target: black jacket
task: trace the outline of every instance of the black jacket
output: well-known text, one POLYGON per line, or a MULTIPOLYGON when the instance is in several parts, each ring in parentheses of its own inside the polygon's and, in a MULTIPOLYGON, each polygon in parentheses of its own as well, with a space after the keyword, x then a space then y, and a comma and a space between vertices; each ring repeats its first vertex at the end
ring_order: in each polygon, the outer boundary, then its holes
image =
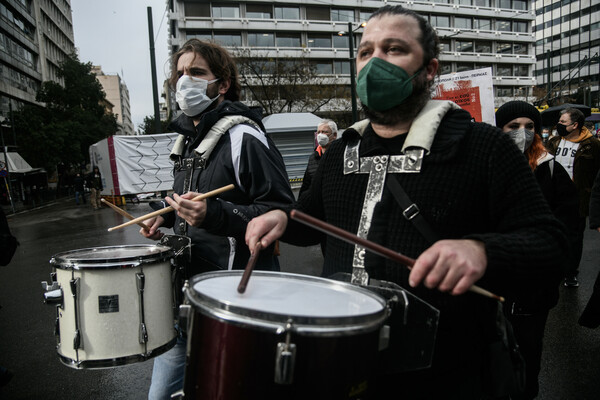
MULTIPOLYGON (((234 183, 235 188, 207 201, 207 213, 201 228, 187 226, 184 220, 172 213, 167 214, 167 226, 174 226, 174 233, 189 236, 192 240, 192 253, 195 272, 218 269, 243 269, 248 262, 249 252, 244 240, 246 226, 251 219, 273 208, 292 203, 293 198, 282 157, 270 137, 252 126, 242 124, 233 127, 221 137, 206 163, 205 169, 194 169, 192 177, 191 191, 203 193, 234 183)), ((240 102, 224 101, 215 109, 204 114, 199 124, 195 128, 192 119, 183 114, 170 124, 170 129, 188 137, 182 158, 195 157, 193 151, 213 125, 222 117, 228 115, 242 115, 252 119, 262 128, 261 120, 254 112, 240 102)), ((275 267, 271 248, 261 251, 256 268, 270 269, 275 267)), ((183 194, 186 171, 176 167, 174 171, 174 191, 179 194, 183 194)))
POLYGON ((301 187, 299 191, 298 196, 299 197, 307 190, 311 187, 312 179, 318 167, 321 156, 319 152, 315 149, 309 158, 306 170, 303 179, 301 187))

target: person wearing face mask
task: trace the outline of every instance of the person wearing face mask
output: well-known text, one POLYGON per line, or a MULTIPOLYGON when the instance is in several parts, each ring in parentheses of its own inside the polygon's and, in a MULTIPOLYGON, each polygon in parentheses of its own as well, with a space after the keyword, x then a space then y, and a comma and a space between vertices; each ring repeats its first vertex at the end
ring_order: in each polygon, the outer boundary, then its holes
MULTIPOLYGON (((170 83, 176 90, 176 101, 183 113, 168 127, 179 134, 170 156, 174 163, 174 194, 155 206, 172 206, 174 211, 144 221, 150 230, 139 230, 144 237, 155 240, 162 239, 161 227, 173 228, 175 234, 189 237, 191 241, 191 261, 183 273, 181 282, 197 274, 209 271, 236 269, 245 269, 251 254, 244 244, 243 237, 248 221, 272 208, 292 203, 293 197, 282 157, 270 137, 266 134, 259 115, 240 102, 240 84, 235 63, 226 50, 217 44, 190 39, 172 57, 172 75, 170 83), (203 201, 191 201, 200 193, 204 193, 233 183, 235 188, 203 201)), ((148 399, 164 399, 182 388, 185 365, 185 332, 179 331, 180 335, 174 348, 155 358, 148 399)), ((272 246, 261 250, 255 268, 265 270, 278 270, 279 266, 272 246)), ((173 289, 181 292, 181 285, 173 289)))
POLYGON ((542 142, 545 146, 549 140, 551 136, 551 129, 546 127, 542 129, 542 135, 541 133, 542 140, 542 142))
MULTIPOLYGON (((311 187, 293 207, 319 219, 416 260, 411 269, 333 236, 327 236, 322 276, 328 277, 339 272, 351 274, 353 283, 367 285, 374 280, 392 281, 441 311, 431 366, 401 373, 379 364, 374 385, 364 385, 376 390, 373 398, 387 398, 392 392, 405 399, 480 399, 516 393, 519 388, 491 383, 497 375, 487 355, 486 321, 500 311, 497 302, 468 292, 473 283, 499 294, 523 294, 548 285, 555 285, 568 248, 563 225, 553 216, 525 159, 510 137, 494 126, 472 121, 470 114, 451 101, 431 100, 431 89, 438 71, 439 41, 435 31, 424 17, 399 5, 386 5, 373 13, 367 22, 357 53, 357 92, 367 119, 352 125, 329 147, 314 176, 311 187), (397 187, 402 188, 412 205, 404 207, 397 187)), ((324 235, 288 217, 291 206, 263 214, 249 222, 245 243, 268 245, 277 239, 301 246, 315 245, 324 235)), ((499 375, 512 372, 512 368, 502 369, 499 375)))
POLYGON ((318 146, 309 158, 298 197, 302 195, 310 187, 314 173, 316 172, 320 160, 327 149, 337 137, 337 131, 338 133, 337 125, 334 121, 328 120, 324 120, 319 123, 316 134, 318 146))
MULTIPOLYGON (((578 222, 578 200, 576 187, 565 170, 544 147, 540 136, 541 126, 541 114, 532 104, 521 101, 509 101, 496 110, 496 126, 511 137, 517 146, 524 154, 534 174, 546 201, 556 218, 564 224, 568 231, 568 239, 576 237, 578 222)), ((513 396, 514 399, 534 399, 539 391, 538 376, 540 371, 545 327, 549 312, 558 302, 561 275, 556 275, 555 284, 541 287, 518 297, 507 295, 506 308, 509 312, 508 317, 512 324, 514 332, 526 365, 526 386, 523 395, 513 396)))
POLYGON ((579 202, 578 210, 579 214, 578 227, 575 239, 576 244, 573 250, 571 259, 568 263, 564 282, 564 286, 575 288, 579 286, 578 278, 579 266, 582 254, 584 233, 586 226, 586 221, 589 211, 590 193, 596 176, 600 168, 600 140, 594 137, 584 125, 586 116, 579 110, 574 108, 567 108, 562 110, 556 127, 558 136, 550 139, 547 145, 548 150, 569 174, 577 187, 579 202))

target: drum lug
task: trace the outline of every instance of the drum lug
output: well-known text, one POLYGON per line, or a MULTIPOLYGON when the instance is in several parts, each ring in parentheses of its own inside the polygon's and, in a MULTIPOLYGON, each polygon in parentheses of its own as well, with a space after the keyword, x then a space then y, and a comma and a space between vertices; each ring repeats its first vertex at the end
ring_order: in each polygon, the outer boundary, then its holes
POLYGON ((44 291, 43 295, 45 304, 54 304, 64 309, 63 300, 63 292, 61 287, 59 283, 53 280, 49 285, 47 281, 42 281, 41 284, 44 291))
POLYGON ((178 324, 180 328, 186 332, 189 330, 189 318, 192 312, 192 309, 190 304, 182 304, 179 308, 179 313, 178 324))
POLYGON ((293 380, 296 352, 296 345, 291 342, 292 324, 288 321, 285 331, 286 331, 286 341, 278 343, 277 347, 275 363, 275 373, 274 382, 277 384, 292 384, 293 380))
POLYGON ((379 335, 379 343, 378 350, 381 351, 387 349, 389 345, 390 339, 390 326, 388 325, 383 325, 380 330, 379 335))
POLYGON ((138 293, 139 305, 139 318, 140 322, 139 327, 139 343, 144 344, 148 343, 148 334, 145 322, 144 298, 145 280, 145 275, 142 271, 136 274, 136 285, 138 293))
POLYGON ((80 283, 80 278, 76 278, 69 281, 72 295, 73 299, 75 319, 75 331, 73 341, 73 348, 76 350, 83 349, 83 346, 81 338, 80 326, 79 305, 80 283))

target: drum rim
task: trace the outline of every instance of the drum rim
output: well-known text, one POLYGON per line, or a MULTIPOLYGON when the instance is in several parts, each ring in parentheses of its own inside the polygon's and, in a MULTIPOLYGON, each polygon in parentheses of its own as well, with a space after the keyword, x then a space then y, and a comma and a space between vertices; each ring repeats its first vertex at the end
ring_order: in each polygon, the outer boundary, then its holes
POLYGON ((266 312, 245 308, 223 302, 193 290, 193 286, 199 281, 220 276, 242 276, 243 270, 229 270, 227 271, 212 271, 193 276, 189 282, 189 286, 185 290, 185 297, 192 305, 194 309, 198 309, 204 315, 239 326, 249 326, 269 331, 280 333, 286 330, 288 321, 292 321, 293 330, 298 333, 313 336, 339 336, 343 334, 349 335, 359 333, 369 332, 381 327, 389 315, 390 309, 384 297, 363 287, 347 283, 314 276, 286 272, 264 271, 254 271, 252 275, 265 276, 284 276, 294 279, 309 281, 326 282, 333 286, 340 287, 364 294, 376 300, 381 305, 381 309, 377 312, 355 316, 326 317, 289 315, 277 313, 266 312))
POLYGON ((52 256, 50 260, 50 264, 57 268, 67 270, 77 270, 91 268, 107 268, 105 269, 118 268, 137 267, 142 264, 153 263, 160 261, 170 260, 174 255, 174 250, 170 247, 158 244, 135 244, 133 245, 105 246, 76 249, 58 253, 52 256), (93 259, 83 257, 79 258, 74 257, 68 258, 68 256, 81 252, 88 252, 110 249, 117 249, 120 248, 157 248, 159 251, 155 253, 142 255, 110 258, 101 258, 93 259))
POLYGON ((77 361, 60 353, 57 348, 57 353, 61 362, 68 367, 76 369, 102 369, 126 365, 149 360, 162 354, 174 347, 178 339, 175 329, 174 332, 175 336, 166 343, 151 350, 146 353, 135 354, 119 357, 103 359, 95 359, 77 361))

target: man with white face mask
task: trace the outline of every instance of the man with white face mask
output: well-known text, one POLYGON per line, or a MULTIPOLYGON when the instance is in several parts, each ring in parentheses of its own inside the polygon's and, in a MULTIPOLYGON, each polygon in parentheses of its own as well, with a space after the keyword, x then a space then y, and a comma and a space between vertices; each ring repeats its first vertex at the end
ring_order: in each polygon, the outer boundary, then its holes
MULTIPOLYGON (((157 241, 163 236, 160 227, 173 227, 174 233, 191 238, 191 261, 181 280, 209 271, 245 268, 250 256, 243 237, 247 224, 250 220, 274 207, 292 203, 293 197, 282 157, 270 137, 266 135, 259 115, 239 102, 240 86, 235 63, 226 50, 216 44, 191 39, 172 57, 173 71, 170 84, 176 89, 176 101, 183 112, 169 127, 180 134, 170 155, 174 163, 174 194, 163 202, 163 206, 170 205, 176 211, 144 221, 151 229, 139 231, 143 236, 157 241), (200 193, 204 193, 234 183, 234 189, 203 201, 191 201, 200 193)), ((180 336, 174 348, 155 359, 149 399, 163 399, 182 388, 185 363, 185 333, 180 331, 180 336)), ((256 264, 255 269, 279 270, 278 262, 271 247, 262 249, 256 264)), ((181 287, 175 287, 175 291, 181 291, 181 287)))
POLYGON ((332 143, 337 137, 337 131, 338 133, 337 125, 334 121, 328 120, 324 120, 319 123, 316 134, 316 137, 318 145, 314 152, 311 155, 308 162, 303 179, 302 185, 299 192, 298 197, 304 192, 310 188, 312 178, 318 167, 320 159, 332 143))

